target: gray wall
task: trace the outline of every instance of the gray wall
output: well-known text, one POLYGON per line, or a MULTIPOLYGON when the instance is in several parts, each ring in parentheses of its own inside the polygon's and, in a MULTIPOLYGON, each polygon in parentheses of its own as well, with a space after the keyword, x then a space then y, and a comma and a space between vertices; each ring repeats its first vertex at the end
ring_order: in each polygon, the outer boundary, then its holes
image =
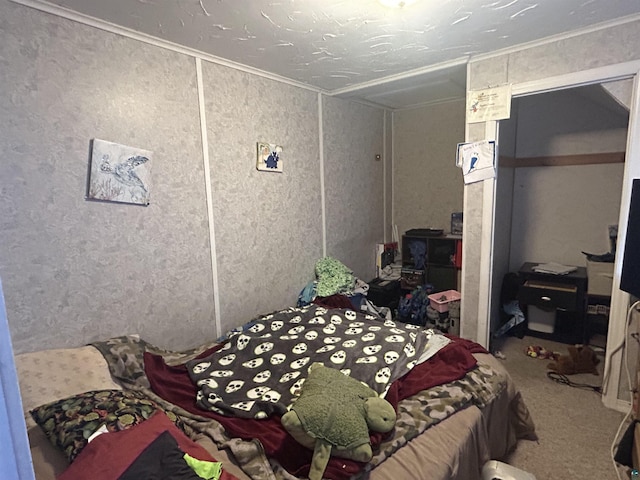
POLYGON ((462 211, 463 201, 463 180, 461 169, 455 166, 456 149, 458 143, 464 142, 464 125, 465 101, 455 101, 418 108, 399 111, 393 113, 394 165, 393 185, 394 197, 394 222, 398 225, 399 235, 409 229, 427 227, 440 228, 450 232, 451 213, 462 211))
POLYGON ((375 277, 375 269, 369 268, 375 265, 374 245, 384 238, 383 175, 383 160, 376 160, 376 155, 384 156, 383 145, 384 117, 381 111, 368 106, 353 104, 348 109, 344 109, 344 101, 334 98, 323 98, 323 126, 324 168, 327 226, 327 252, 349 266, 367 282, 375 277))
POLYGON ((318 126, 318 99, 315 93, 218 65, 205 63, 203 68, 213 207, 220 300, 220 315, 224 330, 248 320, 259 313, 272 311, 295 302, 297 294, 313 275, 314 262, 322 256, 322 234, 318 126), (283 145, 284 173, 259 172, 256 168, 256 140, 283 145))
POLYGON ((167 348, 185 348, 213 338, 253 316, 295 303, 299 291, 313 276, 313 266, 323 253, 323 231, 326 227, 327 254, 340 258, 364 280, 374 276, 373 244, 383 238, 382 162, 369 179, 372 151, 382 153, 384 112, 333 98, 323 103, 316 93, 203 61, 202 78, 208 143, 203 147, 195 58, 0 0, 0 275, 4 284, 8 317, 16 353, 46 348, 74 346, 115 335, 138 333, 148 341, 167 348), (151 204, 147 207, 85 201, 90 139, 98 138, 153 151, 151 204), (282 144, 285 172, 280 174, 255 171, 256 141, 282 144), (322 222, 321 159, 326 161, 327 218, 322 222), (211 196, 206 195, 203 148, 208 154, 211 167, 211 196), (207 202, 213 207, 213 238, 208 219, 207 202), (328 112, 320 125, 319 101, 328 112), (328 153, 320 151, 320 130, 328 153))
MULTIPOLYGON (((596 85, 522 97, 513 101, 517 107, 510 120, 500 122, 500 146, 505 141, 515 141, 517 146, 512 156, 516 157, 514 173, 510 186, 513 190, 513 228, 511 236, 510 271, 517 271, 524 261, 555 262, 571 265, 586 266, 584 252, 603 253, 609 252, 608 226, 617 224, 619 215, 624 163, 554 166, 518 167, 518 158, 604 153, 625 151, 629 113, 621 108, 613 98, 606 98, 605 90, 596 85), (515 126, 511 140, 502 127, 515 126)), ((499 203, 504 203, 506 199, 503 194, 498 194, 499 203)), ((505 178, 499 177, 498 183, 502 184, 505 178)))
POLYGON ((510 265, 512 271, 517 271, 523 262, 556 262, 568 265, 586 266, 585 252, 600 254, 609 252, 608 225, 617 225, 619 216, 624 164, 617 163, 574 166, 519 168, 515 169, 514 190, 513 223, 510 265))
POLYGON ((522 97, 515 100, 518 104, 517 111, 517 141, 515 157, 519 158, 617 152, 624 152, 626 147, 628 116, 612 97, 606 98, 606 93, 601 87, 593 85, 522 97))

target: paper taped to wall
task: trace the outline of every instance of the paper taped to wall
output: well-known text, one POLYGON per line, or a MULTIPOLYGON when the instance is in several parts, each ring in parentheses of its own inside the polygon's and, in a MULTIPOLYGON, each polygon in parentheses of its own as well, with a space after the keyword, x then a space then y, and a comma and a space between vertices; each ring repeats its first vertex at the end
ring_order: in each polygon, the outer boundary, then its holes
POLYGON ((495 177, 495 165, 496 143, 495 141, 484 140, 484 141, 469 143, 462 143, 458 144, 456 161, 457 166, 462 168, 465 184, 472 183, 495 177))
POLYGON ((474 123, 488 121, 495 121, 510 118, 512 91, 512 85, 508 84, 499 87, 489 88, 481 90, 470 90, 467 94, 467 123, 474 123))

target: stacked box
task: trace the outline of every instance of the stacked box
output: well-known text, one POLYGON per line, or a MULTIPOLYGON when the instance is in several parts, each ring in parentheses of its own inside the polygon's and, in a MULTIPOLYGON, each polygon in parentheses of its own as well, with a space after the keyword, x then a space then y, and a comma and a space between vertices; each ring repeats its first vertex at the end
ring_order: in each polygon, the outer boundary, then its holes
POLYGON ((603 262, 587 261, 587 270, 588 282, 587 293, 590 295, 611 296, 612 291, 614 262, 603 262))

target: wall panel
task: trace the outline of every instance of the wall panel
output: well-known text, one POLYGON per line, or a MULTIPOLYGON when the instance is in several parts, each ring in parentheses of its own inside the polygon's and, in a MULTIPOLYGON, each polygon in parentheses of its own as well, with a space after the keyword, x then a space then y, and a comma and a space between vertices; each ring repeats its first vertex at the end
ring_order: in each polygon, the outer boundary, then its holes
POLYGON ((138 333, 160 345, 186 346, 213 334, 212 276, 210 268, 194 59, 3 1, 0 5, 0 166, 0 273, 4 282, 8 314, 16 352, 80 344, 115 334, 138 333), (151 203, 148 207, 85 201, 90 139, 99 138, 153 151, 151 203))
POLYGON ((327 239, 327 254, 343 262, 362 280, 368 281, 375 277, 374 244, 384 239, 383 212, 383 160, 376 160, 376 155, 383 155, 383 121, 384 111, 352 102, 330 97, 323 97, 323 130, 327 239))
POLYGON ((315 93, 259 77, 231 68, 204 62, 203 66, 214 216, 222 324, 224 330, 251 319, 256 315, 294 304, 300 291, 313 276, 315 260, 322 255, 322 235, 318 122, 318 99, 315 93), (256 142, 268 142, 282 146, 283 173, 261 172, 256 169, 256 142))

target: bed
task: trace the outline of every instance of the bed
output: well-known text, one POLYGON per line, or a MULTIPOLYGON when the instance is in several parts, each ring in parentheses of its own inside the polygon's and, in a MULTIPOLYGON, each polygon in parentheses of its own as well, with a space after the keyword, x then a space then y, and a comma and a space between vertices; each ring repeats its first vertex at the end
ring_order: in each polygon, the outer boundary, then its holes
MULTIPOLYGON (((389 434, 370 434, 375 456, 366 464, 332 456, 324 477, 336 480, 359 479, 390 480, 399 478, 479 480, 483 464, 491 459, 502 459, 514 449, 519 439, 535 439, 535 428, 524 401, 500 361, 474 342, 344 308, 328 308, 314 304, 304 307, 292 307, 258 317, 218 338, 186 351, 169 351, 150 344, 134 334, 103 340, 82 347, 41 351, 16 355, 16 362, 36 478, 43 480, 83 478, 77 474, 87 465, 124 463, 123 470, 135 460, 139 467, 143 460, 140 452, 127 451, 131 458, 122 461, 125 438, 144 437, 145 446, 158 443, 160 427, 152 430, 151 423, 168 422, 183 452, 188 448, 222 464, 223 478, 289 480, 307 477, 313 452, 299 445, 284 429, 278 420, 302 388, 308 365, 318 361, 366 382, 393 405, 397 412, 396 426, 389 434), (92 442, 70 441, 66 423, 70 401, 91 410, 96 392, 122 403, 122 395, 127 397, 127 425, 121 423, 92 442), (105 442, 114 438, 119 449, 105 442), (59 441, 56 447, 45 434, 59 441)), ((89 478, 118 478, 121 473, 106 472, 104 477, 94 474, 89 478)))

